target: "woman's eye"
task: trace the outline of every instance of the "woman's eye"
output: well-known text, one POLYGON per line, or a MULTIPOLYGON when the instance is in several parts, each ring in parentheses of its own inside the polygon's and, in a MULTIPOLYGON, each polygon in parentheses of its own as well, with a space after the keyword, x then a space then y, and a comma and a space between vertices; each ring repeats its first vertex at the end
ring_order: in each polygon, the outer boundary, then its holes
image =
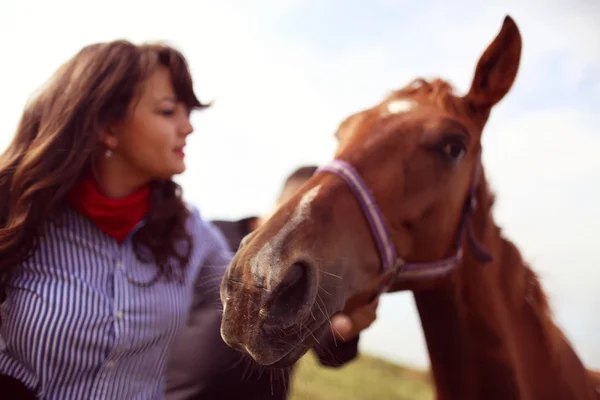
POLYGON ((174 110, 161 110, 160 113, 165 116, 173 116, 175 112, 174 110))

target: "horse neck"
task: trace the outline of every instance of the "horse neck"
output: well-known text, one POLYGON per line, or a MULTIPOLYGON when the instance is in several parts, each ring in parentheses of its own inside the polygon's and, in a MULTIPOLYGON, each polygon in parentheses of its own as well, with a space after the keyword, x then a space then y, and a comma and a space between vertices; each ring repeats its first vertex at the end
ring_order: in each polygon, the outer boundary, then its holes
POLYGON ((455 284, 434 290, 422 290, 413 293, 427 345, 434 382, 438 399, 476 399, 477 395, 472 384, 474 377, 470 360, 468 341, 466 340, 465 329, 455 291, 455 284))
POLYGON ((463 262, 457 270, 454 283, 434 293, 415 295, 428 343, 433 369, 449 369, 453 372, 438 372, 437 376, 453 375, 466 386, 457 388, 442 380, 447 398, 468 398, 505 399, 554 398, 569 399, 592 398, 593 390, 589 384, 587 372, 560 331, 553 323, 545 295, 535 274, 524 262, 516 246, 502 236, 491 214, 493 199, 484 180, 478 192, 479 208, 472 221, 476 235, 488 248, 495 258, 491 264, 483 265, 473 257, 467 246, 463 262), (468 386, 472 392, 466 393, 468 386), (449 396, 456 393, 461 396, 449 396))

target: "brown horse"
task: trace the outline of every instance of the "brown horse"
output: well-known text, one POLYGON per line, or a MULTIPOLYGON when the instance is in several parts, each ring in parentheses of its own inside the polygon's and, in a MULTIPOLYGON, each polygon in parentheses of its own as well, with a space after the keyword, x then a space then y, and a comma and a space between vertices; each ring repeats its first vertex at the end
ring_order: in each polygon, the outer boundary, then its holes
POLYGON ((491 215, 493 196, 489 191, 481 163, 481 134, 493 107, 508 93, 517 75, 521 52, 521 35, 514 21, 507 16, 500 32, 480 58, 469 92, 464 96, 456 96, 449 84, 439 79, 432 82, 419 80, 387 97, 382 102, 343 121, 338 132, 339 146, 334 160, 314 176, 256 231, 243 241, 222 282, 221 294, 224 310, 221 332, 226 343, 245 352, 263 365, 279 366, 294 363, 313 345, 328 326, 329 317, 340 310, 348 311, 369 301, 385 291, 414 290, 428 346, 439 398, 468 399, 596 399, 593 381, 568 342, 552 320, 545 295, 533 271, 524 262, 517 248, 502 235, 491 215))

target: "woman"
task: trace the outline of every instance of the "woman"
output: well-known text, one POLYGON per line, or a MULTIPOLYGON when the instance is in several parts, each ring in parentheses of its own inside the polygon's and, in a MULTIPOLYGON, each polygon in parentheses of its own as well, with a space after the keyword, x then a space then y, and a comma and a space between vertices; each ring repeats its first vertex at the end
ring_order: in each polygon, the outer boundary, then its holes
POLYGON ((41 398, 161 398, 164 393, 164 366, 171 345, 186 321, 192 293, 192 283, 198 274, 215 275, 214 268, 227 266, 229 255, 222 237, 193 210, 188 209, 181 198, 180 188, 170 178, 184 171, 185 138, 193 131, 189 118, 190 111, 206 107, 195 96, 184 56, 169 47, 157 45, 136 46, 123 41, 88 46, 61 67, 25 110, 14 140, 0 160, 0 290, 3 300, 0 331, 6 347, 0 354, 0 373, 16 379, 41 398))
MULTIPOLYGON (((0 335, 5 344, 0 353, 0 393, 17 399, 17 389, 45 399, 90 398, 130 399, 159 399, 165 395, 165 363, 173 344, 187 322, 190 305, 205 301, 217 306, 219 280, 231 256, 222 235, 195 210, 188 208, 181 198, 181 189, 171 178, 185 170, 185 140, 193 131, 189 118, 191 112, 207 107, 197 99, 184 57, 175 49, 160 45, 136 46, 124 40, 87 46, 62 66, 25 109, 14 139, 0 159, 0 319, 0 335)), ((233 359, 232 350, 223 346, 214 359, 233 359)), ((218 338, 218 323, 212 321, 211 340, 218 338)), ((206 364, 217 369, 232 366, 211 364, 207 359, 206 364)), ((262 381, 272 384, 266 373, 262 381)))

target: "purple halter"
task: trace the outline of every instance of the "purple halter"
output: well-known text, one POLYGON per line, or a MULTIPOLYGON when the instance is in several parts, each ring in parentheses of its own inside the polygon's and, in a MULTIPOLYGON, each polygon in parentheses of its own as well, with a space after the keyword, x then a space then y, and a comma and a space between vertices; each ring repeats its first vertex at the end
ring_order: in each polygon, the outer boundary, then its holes
POLYGON ((380 293, 386 292, 394 282, 399 280, 405 282, 417 281, 428 278, 433 279, 442 278, 448 275, 458 266, 462 259, 462 239, 464 230, 467 229, 469 241, 473 248, 475 256, 483 262, 490 262, 492 258, 488 251, 474 237, 470 220, 477 206, 476 193, 481 175, 481 163, 478 164, 468 197, 465 204, 455 246, 457 252, 452 256, 438 261, 417 263, 407 263, 398 256, 396 249, 381 212, 371 192, 357 171, 348 163, 339 159, 335 159, 320 168, 316 172, 330 172, 343 179, 352 191, 359 202, 363 212, 368 221, 382 261, 383 272, 392 271, 394 276, 381 288, 380 293))

